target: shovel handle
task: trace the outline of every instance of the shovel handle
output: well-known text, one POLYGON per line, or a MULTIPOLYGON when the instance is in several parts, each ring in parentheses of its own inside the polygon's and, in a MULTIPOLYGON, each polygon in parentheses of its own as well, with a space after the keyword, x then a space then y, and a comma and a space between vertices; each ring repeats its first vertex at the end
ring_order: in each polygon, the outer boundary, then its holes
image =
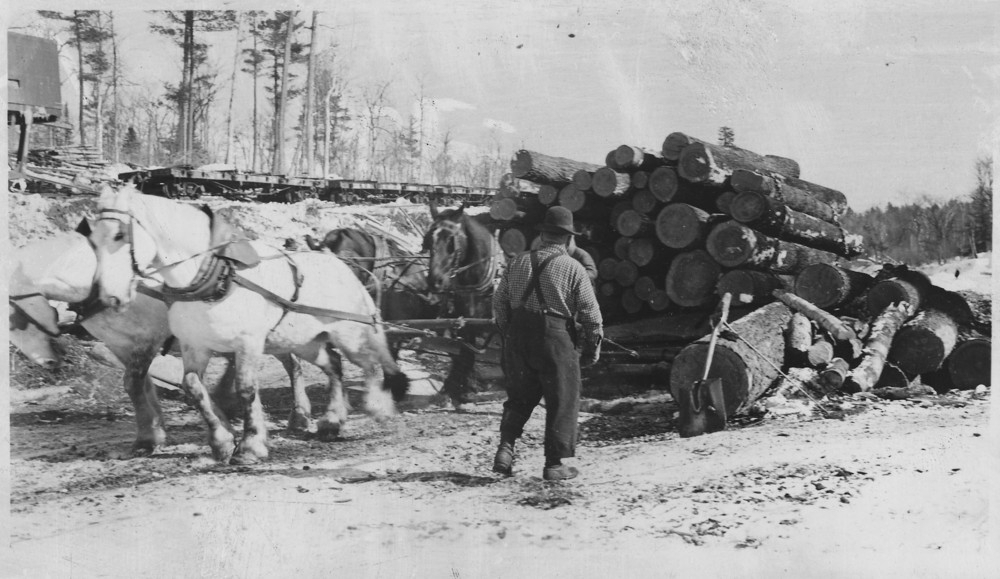
POLYGON ((731 298, 731 294, 727 292, 723 295, 721 303, 722 309, 720 319, 714 326, 709 343, 709 347, 702 378, 702 381, 707 380, 714 354, 717 339, 720 331, 725 324, 728 317, 731 298))

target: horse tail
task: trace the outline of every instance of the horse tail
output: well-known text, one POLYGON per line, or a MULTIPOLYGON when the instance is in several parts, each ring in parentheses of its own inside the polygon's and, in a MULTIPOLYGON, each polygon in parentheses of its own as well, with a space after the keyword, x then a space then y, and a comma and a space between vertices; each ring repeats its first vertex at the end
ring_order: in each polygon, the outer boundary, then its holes
POLYGON ((390 352, 384 330, 379 327, 372 335, 371 345, 376 353, 384 375, 383 390, 391 392, 393 398, 397 403, 403 400, 409 389, 410 379, 401 370, 390 352))

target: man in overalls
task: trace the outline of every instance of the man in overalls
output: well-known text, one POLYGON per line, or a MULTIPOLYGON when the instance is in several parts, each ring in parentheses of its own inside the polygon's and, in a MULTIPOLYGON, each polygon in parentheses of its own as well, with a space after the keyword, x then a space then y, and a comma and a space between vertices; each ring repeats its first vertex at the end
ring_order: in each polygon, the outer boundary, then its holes
POLYGON ((506 377, 507 396, 500 427, 501 439, 494 462, 493 471, 510 476, 514 459, 514 446, 531 414, 543 397, 546 403, 546 420, 544 450, 546 459, 543 475, 544 480, 560 480, 574 478, 579 473, 575 467, 562 464, 562 459, 575 456, 575 449, 581 380, 580 369, 598 361, 602 336, 602 318, 592 286, 584 267, 566 253, 569 242, 575 233, 572 213, 564 207, 549 208, 540 226, 542 244, 537 250, 520 254, 511 261, 493 299, 495 320, 504 338, 503 366, 506 377), (582 330, 578 336, 574 322, 580 322, 582 330), (582 350, 582 357, 577 350, 578 343, 582 350))

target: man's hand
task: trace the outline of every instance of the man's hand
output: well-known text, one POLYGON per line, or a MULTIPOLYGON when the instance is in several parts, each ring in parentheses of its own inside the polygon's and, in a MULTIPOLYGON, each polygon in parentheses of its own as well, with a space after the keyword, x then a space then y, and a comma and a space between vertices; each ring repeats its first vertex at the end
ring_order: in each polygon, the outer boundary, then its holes
POLYGON ((586 368, 592 366, 597 363, 600 357, 600 349, 598 348, 591 351, 584 351, 581 356, 580 360, 580 364, 581 368, 586 368))

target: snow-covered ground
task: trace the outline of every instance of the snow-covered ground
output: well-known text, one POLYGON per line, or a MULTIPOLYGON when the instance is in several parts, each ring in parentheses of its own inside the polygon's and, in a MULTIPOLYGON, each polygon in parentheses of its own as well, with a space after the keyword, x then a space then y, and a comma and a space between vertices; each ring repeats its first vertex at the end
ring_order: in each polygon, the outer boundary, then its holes
POLYGON ((957 258, 949 261, 944 264, 927 264, 917 269, 928 275, 934 284, 945 289, 953 291, 960 291, 967 290, 988 295, 992 295, 992 252, 982 253, 976 258, 957 258))

